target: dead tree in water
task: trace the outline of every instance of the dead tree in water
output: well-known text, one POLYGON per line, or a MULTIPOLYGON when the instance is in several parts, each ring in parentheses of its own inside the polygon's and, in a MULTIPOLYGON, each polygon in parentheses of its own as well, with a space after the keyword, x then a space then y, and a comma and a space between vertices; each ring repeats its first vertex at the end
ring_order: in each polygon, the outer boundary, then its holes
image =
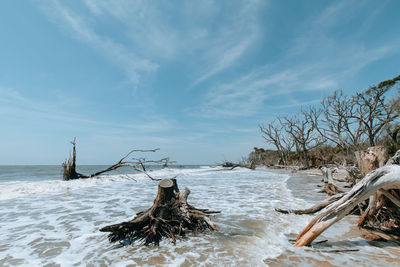
POLYGON ((175 179, 162 179, 158 185, 158 192, 153 205, 150 209, 137 213, 136 217, 130 221, 104 227, 99 230, 102 232, 111 232, 108 236, 110 242, 114 242, 118 241, 123 245, 130 244, 136 240, 143 241, 143 245, 158 245, 163 237, 171 238, 174 244, 176 241, 176 236, 184 236, 186 231, 201 231, 206 229, 217 230, 216 226, 210 221, 209 215, 215 213, 219 213, 219 211, 211 211, 204 209, 198 209, 187 203, 187 198, 191 191, 186 187, 180 193, 175 179))
POLYGON ((76 172, 76 138, 70 143, 73 145, 73 149, 72 156, 66 161, 62 165, 64 170, 63 175, 63 180, 71 180, 83 178, 92 178, 100 175, 104 173, 112 171, 122 167, 130 167, 137 171, 145 174, 149 178, 153 180, 157 180, 147 173, 146 169, 144 164, 148 163, 155 164, 164 164, 167 162, 171 162, 168 157, 160 160, 147 160, 143 158, 128 160, 127 159, 132 153, 139 152, 155 152, 160 149, 142 150, 132 150, 126 155, 122 158, 116 163, 103 170, 97 172, 92 174, 87 175, 76 172))

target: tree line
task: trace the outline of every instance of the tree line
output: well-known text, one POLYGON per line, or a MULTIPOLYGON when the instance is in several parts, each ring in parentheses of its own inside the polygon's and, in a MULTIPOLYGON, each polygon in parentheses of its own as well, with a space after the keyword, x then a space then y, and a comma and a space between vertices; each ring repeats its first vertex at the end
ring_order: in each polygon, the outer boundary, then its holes
MULTIPOLYGON (((398 139, 400 130, 400 124, 398 120, 400 113, 400 75, 393 79, 384 81, 361 92, 357 92, 353 95, 345 95, 342 90, 337 90, 322 100, 320 105, 303 108, 296 115, 278 116, 272 121, 264 125, 258 125, 265 141, 275 147, 278 158, 278 165, 291 165, 295 164, 310 167, 318 163, 324 164, 339 161, 344 165, 354 160, 354 151, 360 150, 370 146, 384 145, 389 147, 389 152, 395 152, 399 147, 398 139), (388 92, 397 88, 397 93, 395 97, 388 96, 388 92)), ((265 153, 265 150, 256 148, 251 156, 260 158, 260 154, 265 153)))

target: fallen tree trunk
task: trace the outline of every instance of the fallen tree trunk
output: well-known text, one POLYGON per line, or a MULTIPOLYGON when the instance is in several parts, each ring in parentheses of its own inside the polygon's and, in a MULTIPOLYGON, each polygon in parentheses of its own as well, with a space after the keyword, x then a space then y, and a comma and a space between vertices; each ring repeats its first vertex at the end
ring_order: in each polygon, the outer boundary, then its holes
MULTIPOLYGON (((358 183, 348 192, 341 198, 328 206, 306 226, 298 236, 294 245, 298 247, 304 246, 309 244, 325 230, 348 214, 360 203, 374 195, 380 190, 400 189, 400 166, 396 165, 388 165, 371 172, 358 183)), ((375 204, 374 212, 382 207, 382 201, 379 205, 376 200, 370 199, 370 201, 368 209, 371 210, 370 206, 375 204)), ((400 221, 396 221, 393 226, 398 228, 400 221)), ((395 198, 397 197, 393 196, 391 197, 395 198)), ((375 199, 379 199, 376 196, 375 199)))
POLYGON ((155 152, 160 149, 142 150, 133 150, 131 151, 116 163, 103 170, 101 170, 92 174, 87 175, 76 172, 76 138, 70 143, 73 145, 73 149, 72 156, 68 157, 70 158, 62 164, 64 170, 63 175, 63 180, 68 180, 81 179, 92 178, 100 175, 104 173, 112 171, 122 167, 130 167, 137 171, 145 174, 149 178, 153 180, 160 180, 154 178, 147 172, 144 164, 148 163, 159 164, 166 164, 170 162, 168 157, 160 160, 147 160, 143 158, 138 159, 128 160, 127 159, 132 153, 137 152, 155 152))
POLYGON ((340 193, 342 194, 336 194, 330 197, 322 202, 312 206, 310 208, 304 209, 300 209, 296 210, 292 209, 288 210, 277 208, 275 208, 275 211, 286 214, 290 213, 297 214, 312 214, 317 212, 321 210, 330 204, 336 201, 341 198, 344 194, 345 193, 340 193))
POLYGON ((244 164, 228 162, 225 162, 220 165, 221 166, 225 168, 230 168, 230 170, 232 170, 238 167, 252 169, 250 170, 254 170, 256 166, 255 165, 253 162, 251 162, 248 164, 244 164))
POLYGON ((110 242, 114 242, 118 241, 123 245, 130 244, 137 240, 143 241, 144 245, 151 245, 149 244, 159 245, 160 240, 164 237, 171 238, 174 244, 176 241, 176 236, 184 236, 187 231, 202 231, 206 229, 217 230, 217 228, 209 218, 210 214, 219 213, 219 211, 211 211, 204 209, 198 209, 187 203, 187 198, 191 191, 187 187, 180 193, 175 179, 162 179, 158 185, 158 192, 153 205, 150 209, 138 213, 135 218, 130 221, 119 223, 114 225, 106 226, 100 229, 101 232, 111 232, 108 236, 110 242))

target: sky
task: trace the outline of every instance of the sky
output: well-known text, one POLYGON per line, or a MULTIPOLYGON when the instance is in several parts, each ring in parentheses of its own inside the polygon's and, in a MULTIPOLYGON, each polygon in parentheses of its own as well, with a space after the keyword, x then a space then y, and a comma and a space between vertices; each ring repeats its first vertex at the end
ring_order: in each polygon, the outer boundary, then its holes
POLYGON ((157 154, 149 155, 149 159, 157 159, 167 156, 181 164, 215 164, 225 160, 238 161, 255 147, 270 147, 263 141, 258 125, 270 122, 278 115, 295 114, 303 107, 320 104, 321 99, 340 88, 348 95, 400 74, 400 1, 323 1, 311 0, 259 1, 255 0, 241 1, 127 1, 123 0, 43 1, 23 1, 5 0, 0 2, 0 165, 27 164, 59 164, 66 159, 71 151, 70 139, 77 138, 77 164, 109 164, 115 162, 132 149, 162 149, 157 154))

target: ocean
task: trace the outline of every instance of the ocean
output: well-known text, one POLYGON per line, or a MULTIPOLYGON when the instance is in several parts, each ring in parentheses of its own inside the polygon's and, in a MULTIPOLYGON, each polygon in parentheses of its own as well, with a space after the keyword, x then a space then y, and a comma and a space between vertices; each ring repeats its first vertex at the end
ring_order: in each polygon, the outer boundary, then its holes
MULTIPOLYGON (((150 207, 157 192, 157 182, 149 179, 143 175, 124 170, 97 178, 68 181, 62 181, 62 166, 0 166, 0 266, 280 266, 341 266, 345 265, 370 266, 399 266, 400 249, 397 244, 363 240, 355 226, 358 217, 349 216, 331 227, 316 240, 329 240, 311 247, 295 248, 290 241, 306 226, 313 216, 305 215, 282 214, 275 212, 273 208, 305 208, 322 200, 325 196, 319 192, 320 177, 263 168, 252 170, 241 168, 230 170, 207 166, 185 166, 150 170, 151 175, 157 178, 176 178, 180 188, 188 187, 191 191, 187 202, 196 207, 222 211, 211 218, 219 228, 218 232, 189 233, 183 238, 179 238, 174 246, 170 240, 163 239, 159 246, 142 246, 138 243, 118 248, 107 240, 107 233, 99 232, 100 227, 132 219, 136 213, 150 207), (357 250, 343 253, 332 252, 339 249, 357 250)), ((78 170, 83 173, 91 173, 105 166, 79 166, 78 170)))

